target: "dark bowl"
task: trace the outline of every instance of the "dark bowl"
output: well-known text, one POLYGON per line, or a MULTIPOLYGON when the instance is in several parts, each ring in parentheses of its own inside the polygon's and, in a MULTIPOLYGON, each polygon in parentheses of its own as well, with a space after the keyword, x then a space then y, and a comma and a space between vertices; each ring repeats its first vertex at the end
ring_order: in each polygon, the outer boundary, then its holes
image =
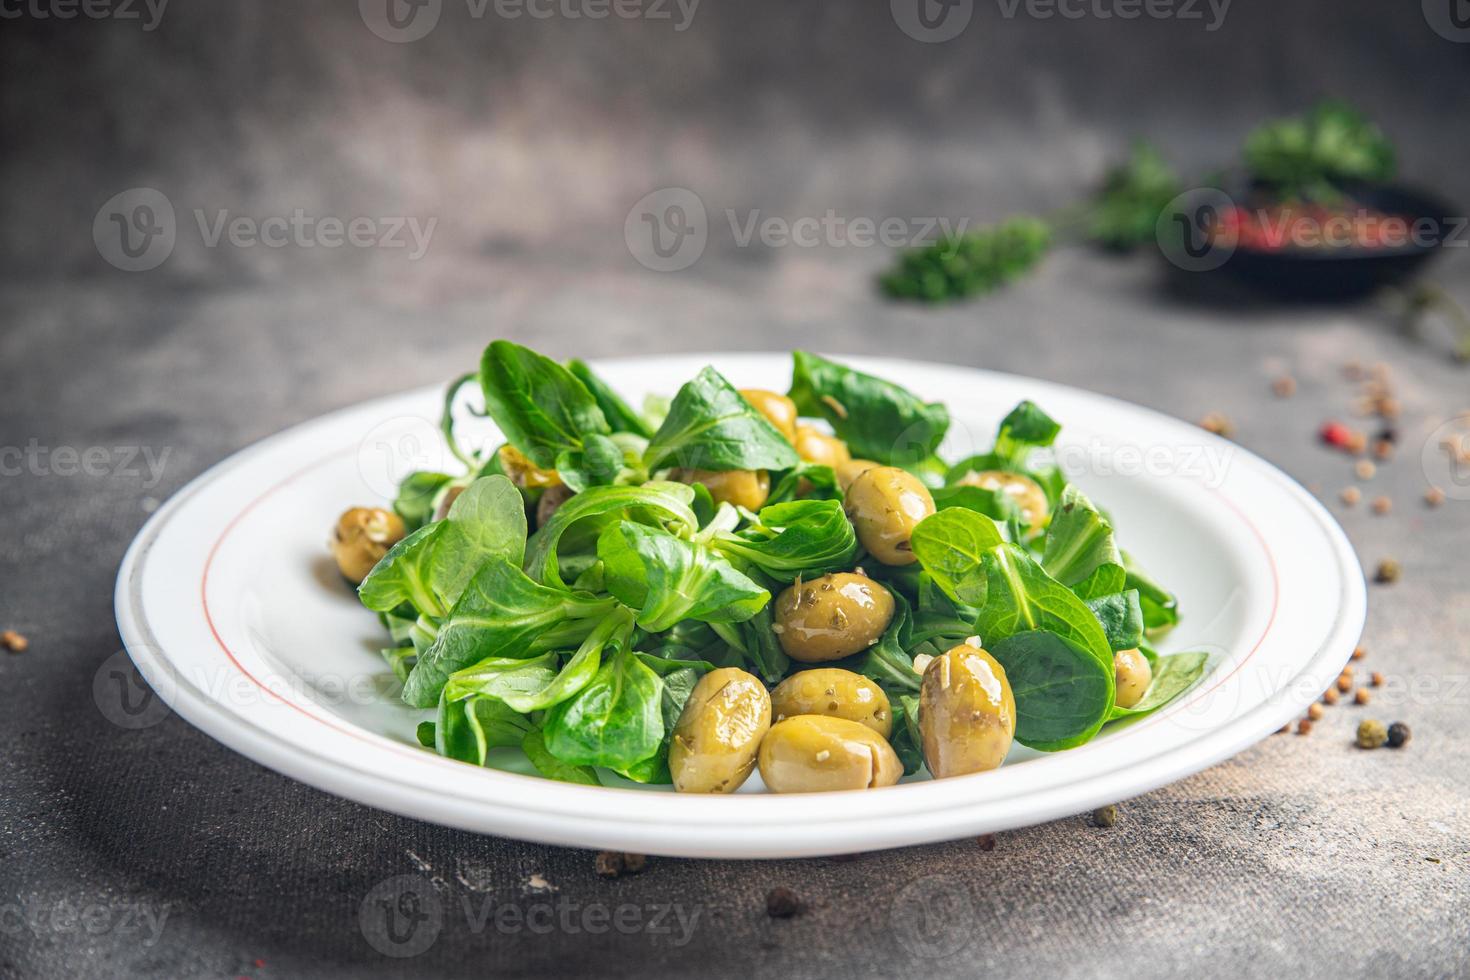
MULTIPOLYGON (((1383 246, 1327 246, 1266 249, 1239 244, 1215 274, 1279 298, 1310 300, 1354 300, 1412 277, 1437 255, 1447 239, 1465 237, 1464 218, 1455 218, 1453 206, 1433 195, 1403 186, 1367 186, 1346 189, 1353 204, 1406 220, 1411 230, 1417 220, 1430 219, 1434 227, 1407 236, 1409 240, 1383 246)), ((1270 202, 1258 189, 1243 195, 1247 208, 1270 202)))

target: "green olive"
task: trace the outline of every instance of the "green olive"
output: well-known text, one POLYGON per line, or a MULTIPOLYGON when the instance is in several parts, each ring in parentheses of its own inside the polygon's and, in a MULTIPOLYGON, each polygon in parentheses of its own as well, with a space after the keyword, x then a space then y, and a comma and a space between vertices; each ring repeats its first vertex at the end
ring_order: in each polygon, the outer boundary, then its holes
POLYGON ((935 505, 929 490, 914 475, 895 467, 878 466, 867 470, 856 477, 845 494, 844 508, 863 546, 880 562, 890 565, 908 565, 916 560, 911 550, 910 539, 914 527, 927 517, 935 513, 935 505))
POLYGON ((854 672, 837 668, 819 668, 800 671, 784 679, 771 693, 773 716, 776 722, 802 715, 823 715, 845 719, 863 724, 885 739, 890 736, 893 723, 890 703, 886 694, 870 679, 854 672))
POLYGON ((545 488, 561 484, 560 476, 555 469, 543 469, 509 443, 498 448, 497 455, 501 472, 518 487, 525 489, 545 488))
POLYGON ((744 399, 770 422, 789 442, 795 442, 797 425, 798 411, 794 402, 789 397, 765 389, 746 388, 738 390, 744 399))
POLYGON ((669 472, 669 479, 682 483, 702 483, 717 504, 730 504, 750 510, 761 510, 771 493, 771 475, 764 470, 690 470, 680 469, 669 472))
POLYGON ((924 760, 935 779, 990 770, 1000 766, 1011 746, 1017 721, 1014 698, 1002 666, 987 652, 965 642, 934 658, 925 670, 921 685, 919 719, 924 760))
POLYGON ((1049 504, 1045 492, 1037 482, 1023 474, 994 470, 976 472, 972 471, 965 474, 955 485, 972 486, 1002 493, 1016 504, 1027 526, 1037 528, 1045 526, 1049 515, 1049 504))
POLYGON ((1147 658, 1137 649, 1128 649, 1115 652, 1114 661, 1116 684, 1115 704, 1119 707, 1126 708, 1134 707, 1144 696, 1152 681, 1151 667, 1147 658))
POLYGON ((759 766, 762 778, 768 788, 777 793, 816 792, 865 789, 893 785, 903 774, 902 765, 888 742, 865 725, 845 719, 820 715, 800 715, 776 723, 765 736, 759 749, 759 766))
POLYGON ((852 458, 847 445, 844 441, 834 436, 829 436, 810 426, 796 425, 794 445, 800 458, 809 463, 829 466, 834 468, 852 458))
POLYGON ((401 518, 393 512, 379 508, 356 507, 343 512, 333 530, 330 547, 341 574, 354 584, 361 582, 390 548, 405 536, 406 528, 401 518))
POLYGON ((875 461, 864 459, 851 459, 836 465, 835 470, 836 481, 839 487, 845 494, 853 481, 864 472, 881 465, 875 461))
POLYGON ((771 724, 771 701, 765 687, 758 678, 737 668, 721 668, 704 675, 696 685, 685 704, 670 740, 668 763, 676 791, 690 793, 731 793, 743 784, 755 767, 757 751, 771 724))
POLYGON ((857 653, 878 642, 894 616, 894 600, 886 588, 859 573, 834 573, 804 582, 798 581, 783 591, 776 600, 773 627, 782 648, 792 659, 806 663, 831 661, 857 653))

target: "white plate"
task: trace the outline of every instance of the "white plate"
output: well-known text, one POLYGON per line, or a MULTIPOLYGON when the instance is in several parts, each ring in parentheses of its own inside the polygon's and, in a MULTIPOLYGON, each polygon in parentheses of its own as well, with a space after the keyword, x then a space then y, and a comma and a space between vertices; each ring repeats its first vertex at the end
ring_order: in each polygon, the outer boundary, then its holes
MULTIPOLYGON (((324 548, 329 527, 348 505, 381 503, 409 468, 453 468, 436 428, 441 390, 421 390, 346 409, 273 436, 209 470, 165 505, 140 532, 120 568, 115 605, 121 634, 141 673, 172 708, 197 727, 252 759, 317 787, 386 810, 475 831, 563 845, 698 857, 761 858, 853 852, 942 840, 1041 822, 1130 797, 1195 772, 1244 749, 1302 711, 1336 676, 1359 636, 1366 608, 1362 573, 1346 537, 1320 504, 1277 468, 1198 428, 1120 401, 1041 381, 956 367, 847 357, 847 362, 948 403, 955 421, 943 452, 950 458, 988 447, 999 419, 1020 399, 1031 397, 1064 425, 1058 456, 1079 485, 1114 516, 1122 544, 1179 597, 1184 620, 1161 647, 1211 651, 1208 673, 1191 691, 1153 716, 1109 729, 1086 746, 1049 756, 1018 748, 995 772, 856 793, 779 796, 754 790, 729 797, 684 796, 660 790, 578 786, 446 760, 417 745, 413 729, 428 714, 404 706, 378 650, 384 641, 378 624, 337 576, 324 548)), ((668 394, 711 362, 738 385, 785 389, 791 372, 787 355, 682 355, 600 363, 597 369, 635 404, 648 391, 668 394)))

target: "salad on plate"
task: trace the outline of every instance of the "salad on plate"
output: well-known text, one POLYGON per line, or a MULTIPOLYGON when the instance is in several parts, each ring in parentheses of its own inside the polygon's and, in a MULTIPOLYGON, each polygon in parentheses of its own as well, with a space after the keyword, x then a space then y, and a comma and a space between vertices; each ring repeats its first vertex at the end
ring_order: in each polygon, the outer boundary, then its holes
POLYGON ((1204 652, 1158 653, 1151 644, 1179 620, 1176 598, 1120 549, 1110 518, 1066 478, 1049 454, 1060 425, 1028 400, 1001 419, 990 451, 949 463, 937 454, 950 422, 945 405, 812 353, 796 351, 788 392, 737 388, 709 366, 672 395, 634 408, 582 361, 562 363, 501 339, 487 347, 478 372, 456 379, 445 395, 442 429, 463 473, 415 472, 404 479, 390 508, 354 507, 340 517, 330 543, 339 568, 391 638, 384 651, 408 705, 436 712, 417 732, 422 745, 452 759, 486 766, 501 749, 519 750, 547 778, 594 785, 669 784, 678 792, 733 793, 758 769, 766 789, 780 793, 878 788, 921 773, 946 779, 999 768, 1014 743, 1050 753, 1086 744, 1107 725, 1153 712, 1185 692, 1207 669, 1204 652), (504 443, 470 444, 460 405, 466 389, 479 392, 468 411, 489 417, 504 443))

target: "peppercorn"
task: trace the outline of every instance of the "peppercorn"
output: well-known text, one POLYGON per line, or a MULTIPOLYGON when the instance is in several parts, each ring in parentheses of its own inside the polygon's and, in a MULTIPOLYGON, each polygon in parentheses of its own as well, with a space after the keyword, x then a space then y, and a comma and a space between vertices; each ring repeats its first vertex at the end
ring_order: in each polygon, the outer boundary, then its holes
POLYGON ((1361 660, 1366 654, 1366 649, 1360 645, 1354 648, 1352 655, 1352 660, 1361 660))
POLYGON ((1358 705, 1365 705, 1369 703, 1370 699, 1370 694, 1368 689, 1359 687, 1354 694, 1354 702, 1358 705))
POLYGON ((1201 428, 1219 436, 1228 438, 1235 433, 1235 426, 1229 418, 1220 412, 1213 411, 1206 414, 1199 424, 1201 428))
POLYGON ((782 919, 794 917, 802 911, 803 906, 798 896, 790 889, 779 885, 768 893, 766 901, 766 907, 768 916, 782 919))
POLYGON ((1368 480, 1373 478, 1376 473, 1376 466, 1372 461, 1365 459, 1359 459, 1355 465, 1355 473, 1359 479, 1368 480))
POLYGON ((647 868, 647 857, 643 854, 605 851, 597 855, 595 863, 595 872, 601 877, 616 878, 623 874, 638 874, 647 868))
POLYGON ((1370 675, 1370 685, 1373 687, 1380 687, 1384 681, 1384 676, 1381 672, 1375 671, 1370 675))
POLYGON ((980 850, 987 852, 994 851, 996 844, 996 839, 994 834, 981 834, 977 839, 977 844, 980 850))
POLYGON ((1290 732, 1291 726, 1289 722, 1280 728, 1276 730, 1275 734, 1285 734, 1290 732))
POLYGON ((1338 703, 1339 697, 1337 690, 1330 688, 1323 694, 1321 701, 1325 704, 1330 705, 1334 705, 1338 703))
POLYGON ((1383 745, 1387 740, 1388 736, 1387 731, 1382 722, 1372 719, 1368 719, 1359 724, 1356 734, 1356 744, 1362 749, 1375 749, 1383 745))
POLYGON ((22 653, 28 649, 29 643, 28 638, 14 630, 4 630, 0 635, 0 644, 13 653, 22 653))
POLYGON ((1313 725, 1311 721, 1307 719, 1303 719, 1298 721, 1296 730, 1298 735, 1306 735, 1311 732, 1313 725))
POLYGON ((1116 805, 1108 805, 1095 810, 1092 815, 1092 821, 1095 826, 1102 828, 1108 828, 1115 825, 1118 817, 1118 809, 1116 805))
POLYGON ((1446 496, 1444 491, 1438 487, 1431 487, 1425 492, 1424 499, 1426 504, 1431 507, 1437 507, 1444 503, 1446 496))
POLYGON ((1359 455, 1366 451, 1368 444, 1368 440, 1366 435, 1360 431, 1355 430, 1351 434, 1344 448, 1349 452, 1355 455, 1359 455))
POLYGON ((1325 710, 1319 703, 1312 703, 1307 710, 1307 718, 1313 721, 1319 720, 1323 717, 1325 710))
POLYGON ((1335 421, 1330 421, 1323 424, 1319 432, 1319 437, 1324 444, 1337 448, 1346 448, 1351 440, 1352 430, 1342 423, 1335 421))
POLYGON ((1392 511, 1392 500, 1386 496, 1380 496, 1375 498, 1372 504, 1372 509, 1374 513, 1380 516, 1386 515, 1392 511))
POLYGON ((1411 734, 1409 726, 1402 722, 1394 722, 1387 728, 1387 745, 1392 748, 1400 748, 1410 740, 1411 734))
POLYGON ((1382 461, 1387 461, 1392 457, 1393 453, 1394 444, 1390 441, 1379 439, 1373 445, 1373 452, 1376 458, 1382 461))
POLYGON ((1357 486, 1349 486, 1340 491, 1340 500, 1347 506, 1355 506, 1361 499, 1361 492, 1357 486))
POLYGON ((1392 584, 1400 579, 1402 571, 1400 563, 1396 559, 1388 558, 1381 560, 1376 569, 1375 580, 1381 584, 1392 584))
POLYGON ((1339 692, 1344 693, 1348 693, 1352 687, 1352 678, 1345 674, 1339 676, 1336 682, 1336 687, 1339 692))

